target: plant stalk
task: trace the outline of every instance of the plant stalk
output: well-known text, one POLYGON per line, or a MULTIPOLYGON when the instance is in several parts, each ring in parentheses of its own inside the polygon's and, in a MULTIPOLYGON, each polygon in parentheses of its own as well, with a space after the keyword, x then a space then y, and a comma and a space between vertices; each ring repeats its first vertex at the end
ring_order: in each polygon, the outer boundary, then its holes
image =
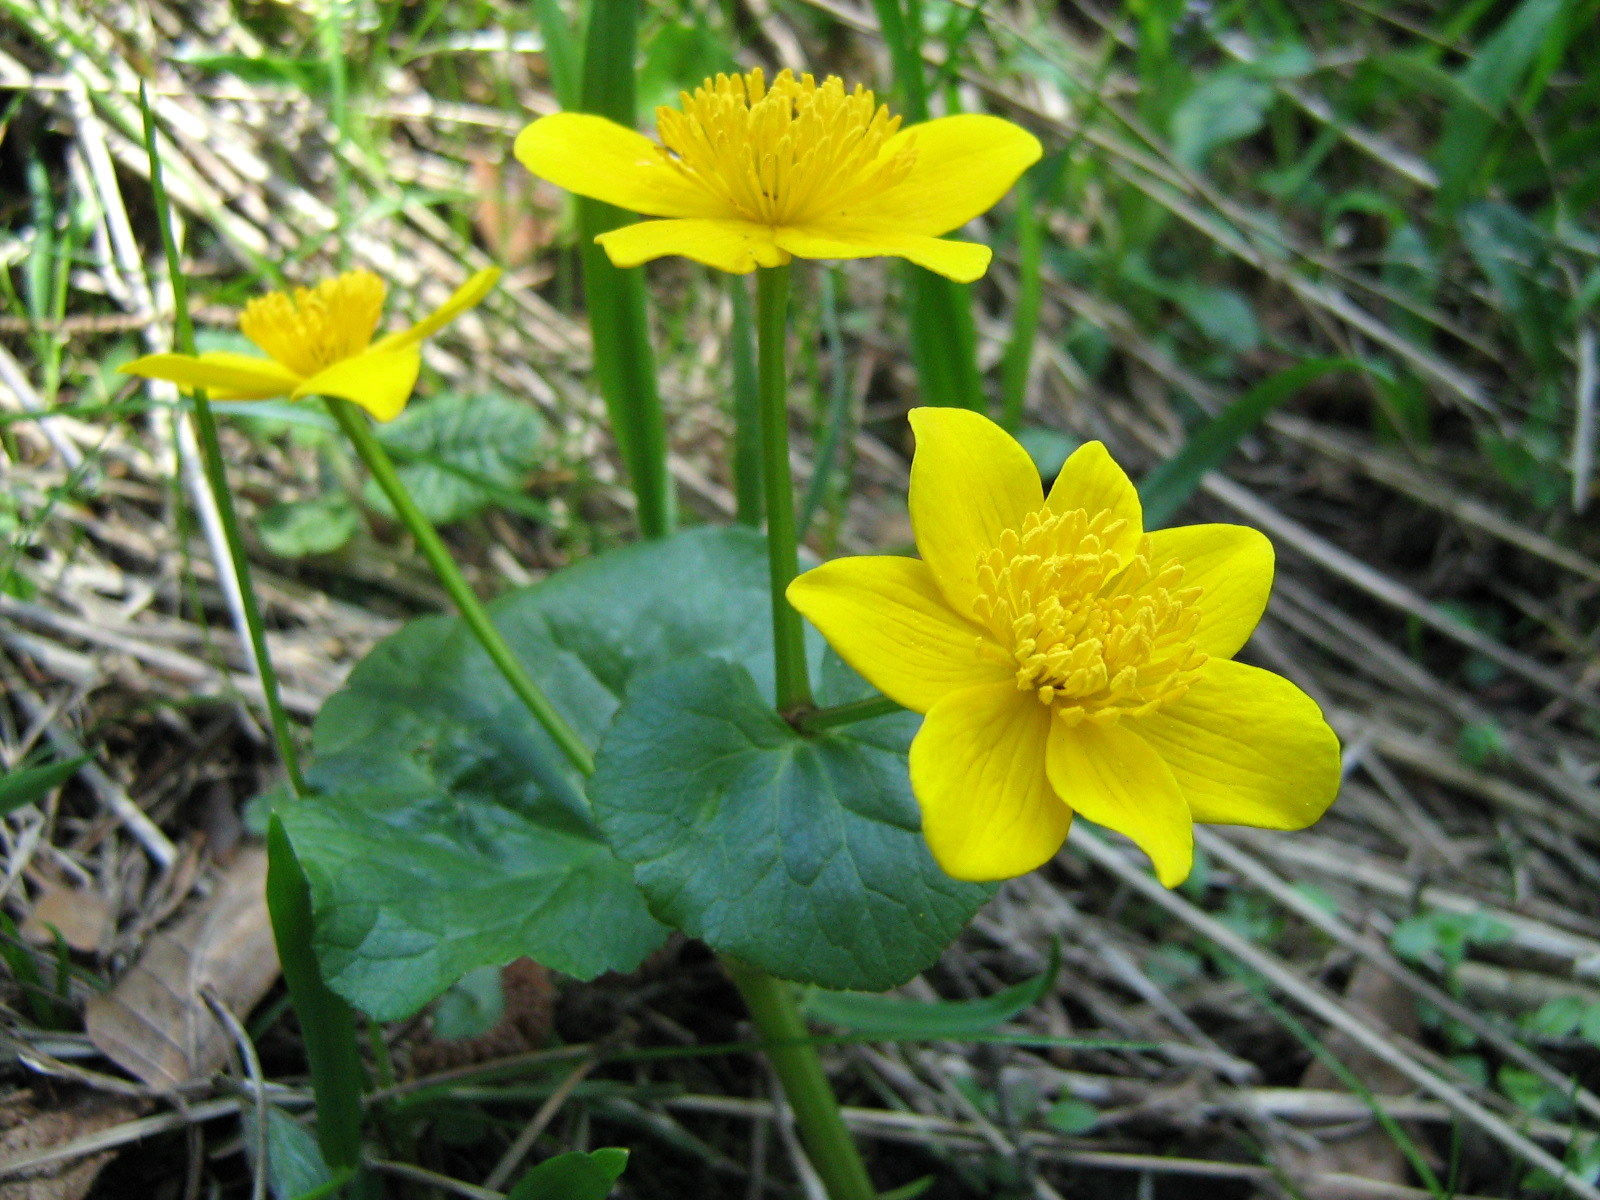
POLYGON ((761 411, 756 361, 754 323, 746 277, 735 275, 730 277, 732 308, 731 342, 729 352, 731 360, 734 426, 733 470, 736 499, 736 519, 739 524, 759 529, 763 518, 761 411))
POLYGON ((877 1200, 858 1148, 845 1125, 839 1105, 794 1000, 791 985, 730 958, 723 958, 724 967, 738 988, 762 1036, 764 1051, 775 1069, 795 1118, 804 1147, 832 1200, 877 1200))
MULTIPOLYGON (((292 791, 297 797, 307 791, 285 710, 282 704, 279 683, 267 646, 262 618, 253 588, 249 565, 231 493, 228 489, 215 418, 205 391, 197 388, 190 393, 205 477, 216 503, 231 564, 237 579, 252 653, 278 752, 292 791)), ((173 295, 175 349, 182 354, 194 354, 193 326, 188 309, 186 283, 172 229, 170 208, 165 190, 153 114, 142 85, 140 95, 152 193, 173 295)))
POLYGON ((565 755, 574 768, 587 777, 594 769, 593 757, 581 739, 550 702, 505 641, 465 579, 438 533, 407 491, 385 449, 374 434, 364 413, 347 400, 328 396, 327 406, 407 528, 474 635, 516 694, 565 755))
POLYGON ((789 460, 785 338, 790 279, 788 265, 758 269, 757 306, 758 372, 768 548, 774 642, 777 708, 784 713, 811 707, 812 697, 805 656, 804 632, 800 614, 789 603, 784 592, 799 570, 793 483, 789 460))
POLYGON ((902 705, 885 696, 874 696, 860 700, 831 707, 812 710, 800 716, 797 723, 802 733, 810 734, 888 715, 905 710, 902 705))

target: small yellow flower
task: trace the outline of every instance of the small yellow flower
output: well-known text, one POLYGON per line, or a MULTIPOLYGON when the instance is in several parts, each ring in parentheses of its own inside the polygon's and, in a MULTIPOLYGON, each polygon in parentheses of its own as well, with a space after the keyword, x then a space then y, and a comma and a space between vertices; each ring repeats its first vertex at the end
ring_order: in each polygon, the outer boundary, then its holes
POLYGON ((707 80, 693 95, 681 93, 682 112, 665 106, 655 110, 661 144, 602 117, 564 112, 533 121, 516 139, 515 155, 531 172, 568 190, 663 220, 644 221, 607 232, 597 239, 617 266, 626 267, 677 254, 734 274, 787 263, 792 256, 827 260, 897 255, 960 282, 978 279, 987 268, 992 252, 983 245, 940 239, 993 206, 1042 152, 1036 137, 1010 122, 987 115, 952 115, 900 130, 900 120, 859 85, 849 92, 837 77, 796 79, 786 69, 767 86, 760 70, 707 80))
POLYGON ((911 518, 921 558, 859 557, 832 561, 793 580, 788 597, 849 663, 893 700, 927 716, 910 751, 911 780, 933 856, 956 879, 991 880, 1019 875, 1047 861, 1063 843, 1074 811, 1128 836, 1149 855, 1163 884, 1176 887, 1191 872, 1194 821, 1297 830, 1317 820, 1337 794, 1339 742, 1310 696, 1274 673, 1232 661, 1261 617, 1271 585, 1274 553, 1266 537, 1247 527, 1212 523, 1144 533, 1138 492, 1099 441, 1085 444, 1068 459, 1046 498, 1032 460, 1014 439, 985 417, 963 410, 924 407, 910 413, 917 440, 910 490, 911 518))
POLYGON ((187 388, 205 388, 213 398, 257 400, 286 395, 294 401, 312 395, 336 396, 352 401, 381 421, 391 420, 406 406, 420 369, 420 342, 484 298, 500 277, 497 267, 478 271, 435 312, 412 327, 373 341, 387 291, 381 278, 366 270, 355 270, 292 293, 276 291, 249 301, 239 321, 241 332, 267 356, 211 351, 197 356, 172 353, 145 356, 120 368, 123 373, 169 381, 187 388))

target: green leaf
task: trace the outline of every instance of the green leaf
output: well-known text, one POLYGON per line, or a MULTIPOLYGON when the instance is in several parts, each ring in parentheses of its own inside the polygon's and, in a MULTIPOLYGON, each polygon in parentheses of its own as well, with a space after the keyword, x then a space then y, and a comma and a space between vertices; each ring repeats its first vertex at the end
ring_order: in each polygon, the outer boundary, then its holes
MULTIPOLYGON (((398 473, 420 508, 437 525, 461 520, 503 499, 508 492, 518 496, 527 477, 544 456, 542 422, 530 405, 498 393, 471 395, 444 393, 426 402, 410 405, 393 423, 378 427, 379 440, 400 462, 398 473)), ((392 516, 392 508, 378 487, 369 480, 363 498, 376 509, 392 516)))
MULTIPOLYGON (((435 619, 414 624, 379 646, 354 672, 349 687, 326 705, 314 731, 318 758, 308 777, 315 793, 279 809, 308 877, 314 900, 318 956, 329 985, 375 1018, 406 1017, 474 967, 501 964, 523 955, 578 978, 634 967, 667 932, 651 919, 626 869, 605 847, 543 733, 458 622, 435 619)), ((612 702, 596 687, 579 672, 556 674, 549 690, 575 708, 601 715, 612 702)), ((530 663, 558 659, 554 644, 526 636, 512 644, 530 663)), ((592 735, 597 714, 579 726, 592 735)))
POLYGON ((1266 112, 1274 97, 1273 88, 1243 69, 1224 69, 1202 80, 1172 114, 1170 128, 1174 156, 1191 169, 1200 169, 1213 149, 1252 135, 1262 128, 1266 112))
POLYGON ((932 962, 994 889, 953 881, 936 866, 921 835, 919 814, 909 784, 905 755, 918 719, 900 713, 806 739, 775 714, 746 668, 698 655, 642 679, 629 695, 600 748, 590 793, 598 819, 616 853, 635 865, 635 876, 658 918, 771 975, 840 989, 883 990, 901 983, 932 962))
POLYGON ((1054 945, 1049 966, 1036 977, 981 999, 927 1002, 858 993, 815 991, 807 996, 802 1006, 809 1016, 860 1034, 923 1039, 959 1039, 990 1032, 1035 1004, 1051 988, 1060 967, 1060 946, 1054 945))
POLYGON ((1070 1136, 1086 1134, 1100 1121, 1100 1111, 1087 1101, 1073 1097, 1059 1101, 1045 1113, 1046 1122, 1060 1132, 1070 1136))
POLYGON ((72 777, 89 759, 89 755, 81 755, 72 758, 42 765, 17 769, 0 776, 0 816, 6 815, 40 799, 72 777))
POLYGON ((1255 386, 1220 413, 1195 429, 1177 453, 1150 473, 1139 486, 1147 528, 1158 528, 1168 523, 1199 486, 1204 474, 1222 464, 1241 439, 1274 409, 1319 376, 1333 371, 1366 369, 1358 360, 1335 357, 1309 360, 1288 369, 1255 386))
MULTIPOLYGON (((316 905, 316 947, 330 986, 370 1013, 389 1020, 414 1011, 472 969, 525 955, 572 975, 631 969, 666 933, 651 916, 629 870, 602 841, 574 775, 458 618, 428 617, 375 647, 317 718, 311 779, 321 794, 279 803, 279 812, 308 876, 316 905)), ((747 664, 771 695, 771 630, 764 540, 751 531, 704 529, 598 556, 496 602, 491 613, 515 654, 530 667, 555 706, 589 744, 597 743, 633 678, 688 655, 709 653, 747 664)))
POLYGON ((327 493, 309 500, 281 502, 268 507, 257 521, 257 530, 262 542, 271 553, 285 559, 331 553, 342 548, 361 528, 360 513, 343 491, 327 493))
POLYGON ((508 1195, 507 1200, 605 1200, 626 1166, 629 1151, 619 1148, 602 1148, 590 1153, 570 1152, 556 1156, 541 1163, 521 1178, 508 1195))
POLYGON ((432 1035, 440 1040, 455 1041, 477 1037, 487 1033, 503 1020, 505 1000, 498 967, 484 966, 467 972, 439 998, 432 1012, 432 1035))
MULTIPOLYGON (((325 1161, 314 1135, 285 1112, 275 1106, 267 1106, 266 1114, 267 1179, 274 1200, 296 1200, 308 1193, 314 1193, 335 1183, 338 1178, 325 1161)), ((246 1109, 247 1118, 253 1125, 253 1110, 246 1109)))

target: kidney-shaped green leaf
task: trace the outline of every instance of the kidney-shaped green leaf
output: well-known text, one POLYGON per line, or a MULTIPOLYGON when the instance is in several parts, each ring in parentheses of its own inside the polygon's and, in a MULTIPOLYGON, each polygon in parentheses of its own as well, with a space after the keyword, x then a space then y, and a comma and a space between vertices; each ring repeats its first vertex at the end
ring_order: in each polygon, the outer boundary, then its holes
POLYGON ((694 656, 637 681, 602 744, 589 790, 596 816, 616 853, 635 865, 635 877, 658 917, 724 952, 777 976, 840 989, 881 990, 897 985, 929 965, 994 889, 952 880, 937 867, 925 845, 904 758, 917 718, 905 713, 803 738, 776 714, 742 665, 694 656))
MULTIPOLYGON (((388 1020, 413 1012, 471 969, 528 955, 551 968, 582 977, 632 968, 667 932, 651 915, 627 865, 612 854, 595 825, 577 779, 458 619, 432 616, 413 623, 375 648, 318 715, 311 796, 277 805, 312 888, 318 955, 330 985, 364 1011, 388 1020)), ((633 676, 694 652, 747 661, 770 680, 770 640, 763 543, 747 531, 704 530, 604 555, 501 600, 492 609, 496 623, 556 706, 587 742, 597 743, 633 676)))

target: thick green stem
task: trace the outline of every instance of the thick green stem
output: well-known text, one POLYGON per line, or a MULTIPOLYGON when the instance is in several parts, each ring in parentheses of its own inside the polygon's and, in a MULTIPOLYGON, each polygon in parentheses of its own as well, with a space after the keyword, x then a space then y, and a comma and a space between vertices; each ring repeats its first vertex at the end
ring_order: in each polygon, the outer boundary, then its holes
POLYGON ((808 1156, 833 1200, 877 1200, 858 1149, 844 1123, 840 1107, 796 1005, 790 985, 749 966, 724 957, 723 965, 740 991, 762 1036, 764 1052, 774 1067, 794 1115, 808 1156))
POLYGON ((785 597, 786 587, 799 572, 793 485, 789 461, 785 341, 790 269, 788 265, 758 270, 757 328, 758 332, 758 369, 769 563, 778 709, 785 713, 809 707, 812 703, 801 617, 785 597))
POLYGON ((755 334, 747 278, 731 274, 732 322, 730 352, 731 359, 734 426, 733 472, 736 498, 736 519, 739 524, 759 529, 763 515, 760 404, 755 348, 755 334))
POLYGON ((331 412, 399 516, 417 540, 417 544, 467 624, 512 689, 576 769, 585 776, 593 773, 594 763, 588 748, 552 705, 507 644, 466 581, 435 528, 413 500, 362 412, 348 401, 330 396, 326 401, 331 412))
POLYGON ((888 715, 905 710, 902 705, 884 696, 876 696, 832 707, 812 710, 800 716, 798 724, 801 731, 810 734, 833 728, 888 715))

